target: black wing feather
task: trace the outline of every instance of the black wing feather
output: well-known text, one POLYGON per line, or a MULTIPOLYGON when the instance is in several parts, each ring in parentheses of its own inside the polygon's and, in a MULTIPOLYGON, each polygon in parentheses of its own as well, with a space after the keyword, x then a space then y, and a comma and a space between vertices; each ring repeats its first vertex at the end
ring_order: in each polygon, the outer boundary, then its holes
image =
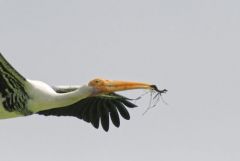
POLYGON ((118 110, 122 117, 126 119, 127 120, 131 119, 130 118, 130 115, 128 111, 121 102, 114 100, 112 102, 115 106, 115 108, 116 106, 118 110))
POLYGON ((104 130, 107 131, 109 130, 109 113, 108 106, 106 106, 106 100, 103 100, 103 106, 100 107, 101 122, 101 124, 104 130))
POLYGON ((126 106, 130 108, 133 108, 138 107, 136 105, 125 99, 121 99, 121 102, 126 106))
POLYGON ((82 113, 82 119, 87 122, 90 122, 90 110, 97 107, 95 107, 96 105, 97 100, 93 99, 89 99, 87 103, 84 107, 85 108, 82 113))
POLYGON ((99 128, 99 123, 100 115, 100 111, 99 111, 101 107, 101 100, 97 100, 97 101, 94 107, 90 109, 89 113, 90 111, 90 117, 92 125, 97 129, 99 128))
POLYGON ((78 102, 68 106, 52 109, 42 111, 38 112, 38 114, 48 116, 52 115, 57 116, 73 116, 83 120, 92 124, 95 128, 99 128, 100 121, 101 119, 101 124, 104 130, 107 131, 109 130, 109 115, 111 119, 111 120, 116 127, 120 127, 120 122, 119 113, 124 119, 129 120, 130 116, 128 111, 126 107, 132 108, 137 106, 129 102, 129 99, 120 95, 113 93, 106 95, 95 96, 86 98, 78 102))
MULTIPOLYGON (((110 116, 113 124, 117 127, 121 126, 120 125, 120 120, 118 112, 116 108, 114 106, 113 108, 109 108, 110 116)), ((112 107, 111 103, 110 103, 107 101, 106 103, 108 107, 112 107)))

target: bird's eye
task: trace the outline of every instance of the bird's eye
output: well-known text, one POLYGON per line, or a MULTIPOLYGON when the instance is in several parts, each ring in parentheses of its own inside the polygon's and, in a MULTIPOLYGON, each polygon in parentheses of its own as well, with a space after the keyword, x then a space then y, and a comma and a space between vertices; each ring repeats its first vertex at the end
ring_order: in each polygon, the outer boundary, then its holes
POLYGON ((97 83, 101 82, 99 80, 95 80, 95 83, 99 84, 97 83))

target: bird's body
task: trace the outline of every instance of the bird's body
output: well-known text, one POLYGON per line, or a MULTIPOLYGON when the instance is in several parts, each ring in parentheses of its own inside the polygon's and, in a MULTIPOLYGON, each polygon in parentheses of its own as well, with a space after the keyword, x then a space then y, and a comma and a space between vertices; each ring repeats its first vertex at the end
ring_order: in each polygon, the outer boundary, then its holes
MULTIPOLYGON (((27 109, 32 113, 36 113, 43 110, 51 109, 60 107, 72 104, 79 100, 83 99, 84 98, 88 96, 86 95, 92 91, 89 91, 88 93, 88 89, 84 86, 79 86, 79 87, 75 86, 75 90, 71 91, 71 93, 73 93, 77 91, 77 90, 81 88, 81 90, 83 94, 77 94, 77 97, 68 97, 68 99, 66 99, 67 95, 69 96, 71 94, 70 93, 64 94, 66 93, 57 93, 52 87, 45 83, 41 81, 31 80, 26 80, 25 85, 24 83, 24 88, 29 97, 29 98, 26 103, 26 109, 27 109)), ((2 97, 0 97, 0 103, 1 101, 0 108, 0 119, 12 118, 13 117, 23 116, 26 114, 16 111, 10 112, 5 109, 2 102, 6 99, 2 97)), ((67 88, 69 87, 64 87, 67 88)))
MULTIPOLYGON (((56 92, 49 86, 45 83, 40 81, 26 80, 25 85, 24 83, 24 88, 29 97, 29 99, 27 99, 26 105, 26 109, 27 109, 33 113, 37 112, 42 108, 44 108, 44 103, 48 102, 48 99, 52 98, 56 92)), ((24 116, 25 114, 18 111, 14 111, 8 112, 10 111, 6 110, 2 102, 3 102, 7 99, 3 97, 0 97, 0 119, 3 119, 15 117, 24 116)))
POLYGON ((154 86, 149 84, 143 83, 119 81, 114 81, 98 79, 91 80, 88 85, 78 86, 59 86, 53 87, 43 82, 26 79, 15 70, 0 53, 0 119, 12 118, 22 116, 26 116, 34 114, 38 114, 48 116, 52 115, 59 116, 73 116, 82 119, 87 122, 91 122, 94 127, 98 129, 100 120, 105 131, 108 131, 109 127, 109 116, 116 127, 120 126, 119 114, 126 119, 130 119, 130 117, 126 107, 132 108, 137 106, 130 102, 130 100, 120 95, 114 93, 114 92, 132 89, 146 89, 155 90, 160 94, 166 92, 166 90, 160 91, 154 86))

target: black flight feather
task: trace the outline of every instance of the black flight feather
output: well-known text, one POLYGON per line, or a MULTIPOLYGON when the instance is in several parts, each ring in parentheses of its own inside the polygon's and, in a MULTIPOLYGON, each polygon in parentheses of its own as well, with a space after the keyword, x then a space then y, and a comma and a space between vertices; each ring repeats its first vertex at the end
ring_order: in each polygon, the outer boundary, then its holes
POLYGON ((121 115, 124 119, 129 120, 130 119, 130 115, 128 111, 122 103, 118 101, 114 100, 111 102, 111 103, 115 105, 115 106, 118 110, 121 115))
POLYGON ((94 105, 96 106, 92 106, 94 107, 90 109, 89 113, 91 122, 93 126, 97 129, 99 128, 99 126, 100 112, 99 112, 101 105, 101 100, 97 100, 96 104, 94 105))
MULTIPOLYGON (((88 97, 68 106, 51 109, 38 112, 38 114, 48 116, 54 115, 55 116, 73 116, 83 120, 92 124, 94 128, 99 128, 100 120, 102 126, 105 131, 108 131, 109 129, 110 122, 109 118, 110 116, 112 123, 117 127, 121 126, 120 125, 120 120, 118 112, 124 119, 129 120, 130 116, 128 111, 126 107, 131 108, 135 107, 137 106, 129 101, 131 100, 125 97, 114 93, 109 94, 96 96, 88 97)), ((58 92, 57 89, 56 92, 58 92)))
MULTIPOLYGON (((114 108, 109 108, 110 116, 113 124, 117 127, 121 126, 120 125, 120 120, 118 112, 116 108, 112 106, 114 108)), ((111 104, 107 101, 106 103, 108 107, 111 107, 111 104)))
POLYGON ((107 101, 105 100, 101 101, 103 102, 103 106, 100 107, 101 122, 101 124, 104 130, 107 131, 109 130, 109 113, 108 106, 106 106, 105 102, 107 101))

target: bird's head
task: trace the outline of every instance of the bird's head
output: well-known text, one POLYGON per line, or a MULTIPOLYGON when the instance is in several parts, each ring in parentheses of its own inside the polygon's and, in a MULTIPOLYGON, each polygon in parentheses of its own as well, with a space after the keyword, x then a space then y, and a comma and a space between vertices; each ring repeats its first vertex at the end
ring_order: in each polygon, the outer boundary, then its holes
POLYGON ((109 80, 97 78, 89 82, 88 86, 92 87, 96 90, 96 94, 106 94, 115 92, 120 91, 135 89, 146 89, 153 90, 163 93, 167 92, 165 90, 163 91, 158 90, 156 86, 151 84, 138 82, 122 81, 113 80, 109 80))

